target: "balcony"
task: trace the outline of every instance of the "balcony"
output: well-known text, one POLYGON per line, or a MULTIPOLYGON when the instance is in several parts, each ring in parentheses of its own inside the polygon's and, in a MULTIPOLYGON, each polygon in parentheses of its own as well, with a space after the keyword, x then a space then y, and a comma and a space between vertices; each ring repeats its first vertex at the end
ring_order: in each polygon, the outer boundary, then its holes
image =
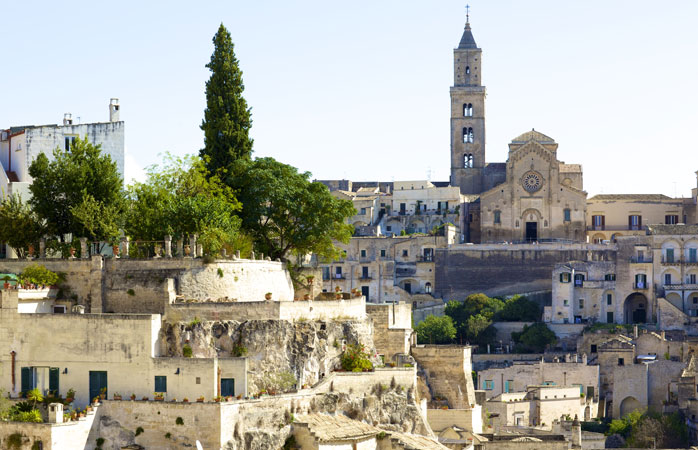
POLYGON ((359 280, 362 281, 371 281, 373 279, 372 276, 368 275, 363 275, 363 274, 359 276, 359 280))
POLYGON ((615 281, 599 280, 585 280, 583 284, 583 288, 594 289, 594 288, 601 289, 610 289, 614 287, 616 282, 615 281))
POLYGON ((630 258, 630 263, 640 264, 647 263, 652 263, 654 258, 650 255, 645 255, 643 256, 634 256, 630 258))
POLYGON ((649 288, 646 282, 636 282, 633 284, 633 288, 637 290, 645 290, 649 288))
POLYGON ((666 255, 662 255, 661 259, 661 263, 664 265, 680 265, 682 262, 682 258, 678 257, 672 257, 668 258, 666 255))
POLYGON ((666 284, 662 287, 666 290, 698 290, 698 283, 673 283, 671 284, 666 284))

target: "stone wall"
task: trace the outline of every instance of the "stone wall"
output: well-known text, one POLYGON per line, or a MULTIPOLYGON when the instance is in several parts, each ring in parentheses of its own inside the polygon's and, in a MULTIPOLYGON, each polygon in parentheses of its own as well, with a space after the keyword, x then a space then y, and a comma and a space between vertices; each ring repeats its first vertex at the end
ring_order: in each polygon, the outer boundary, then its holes
POLYGON ((482 433, 483 429, 482 414, 482 406, 476 404, 474 408, 462 409, 427 409, 427 419, 430 426, 437 433, 447 428, 455 426, 474 433, 482 433))
POLYGON ((349 372, 334 372, 332 378, 326 380, 316 388, 316 392, 341 392, 345 393, 358 392, 363 392, 378 384, 385 386, 390 386, 394 380, 396 385, 400 385, 406 390, 411 388, 415 390, 417 381, 416 368, 377 368, 372 372, 361 372, 357 373, 349 372))
POLYGON ((392 362, 396 354, 409 354, 410 344, 410 339, 412 335, 411 320, 411 305, 406 303, 392 304, 366 304, 366 312, 373 321, 374 329, 374 344, 378 352, 384 356, 386 362, 392 362))
POLYGON ((189 322, 197 318, 201 320, 234 320, 238 321, 251 320, 287 320, 291 321, 302 320, 320 321, 333 320, 362 320, 366 318, 365 305, 365 299, 360 297, 340 300, 276 301, 242 302, 219 302, 176 303, 166 305, 165 319, 171 322, 189 322))
POLYGON ((435 279, 435 296, 451 300, 464 300, 468 295, 481 292, 490 296, 501 295, 511 295, 525 292, 553 290, 551 274, 556 263, 562 263, 573 260, 610 260, 615 258, 615 251, 608 246, 588 244, 527 244, 505 245, 492 244, 472 245, 451 245, 448 249, 435 249, 436 272, 435 279))
POLYGON ((97 406, 84 417, 78 420, 64 423, 28 423, 0 421, 0 444, 3 449, 34 450, 40 442, 42 450, 62 450, 95 449, 95 440, 89 440, 88 437, 101 407, 97 406), (10 447, 9 442, 13 435, 21 434, 21 447, 10 447))
POLYGON ((462 409, 475 404, 474 386, 472 378, 471 347, 452 345, 418 345, 412 347, 412 355, 424 372, 428 384, 431 389, 432 396, 438 395, 447 399, 450 407, 462 409))
POLYGON ((239 302, 262 301, 268 291, 274 300, 293 300, 294 292, 292 283, 283 263, 263 260, 218 260, 207 265, 201 258, 159 258, 155 259, 109 258, 94 256, 90 259, 38 259, 32 260, 0 259, 0 273, 19 273, 29 264, 40 264, 55 272, 63 272, 68 276, 65 284, 70 290, 64 294, 69 298, 75 295, 75 302, 87 306, 88 311, 95 312, 162 314, 166 305, 177 295, 186 300, 202 301, 224 299, 235 300, 239 302))

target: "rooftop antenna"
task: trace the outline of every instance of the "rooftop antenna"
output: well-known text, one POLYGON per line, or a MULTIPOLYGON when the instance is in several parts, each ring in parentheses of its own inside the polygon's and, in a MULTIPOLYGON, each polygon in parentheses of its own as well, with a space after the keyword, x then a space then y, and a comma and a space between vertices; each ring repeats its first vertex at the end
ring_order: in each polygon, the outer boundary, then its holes
POLYGON ((466 23, 469 23, 469 6, 470 5, 466 4, 466 23))

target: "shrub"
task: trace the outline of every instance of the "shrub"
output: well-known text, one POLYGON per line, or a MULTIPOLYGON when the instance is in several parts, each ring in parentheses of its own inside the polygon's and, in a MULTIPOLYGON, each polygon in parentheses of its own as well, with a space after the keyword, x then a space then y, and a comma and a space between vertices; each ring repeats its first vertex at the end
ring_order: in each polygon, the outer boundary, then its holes
POLYGON ((96 439, 96 446, 97 448, 101 448, 105 441, 105 439, 101 437, 100 437, 96 439))
POLYGON ((7 437, 6 444, 7 442, 7 448, 10 449, 14 448, 19 449, 21 448, 23 439, 23 435, 20 433, 13 433, 7 437))
POLYGON ((221 267, 217 268, 217 274, 219 278, 223 278, 224 277, 224 273, 222 269, 220 268, 221 267))
POLYGON ((372 370, 374 366, 370 360, 370 354, 366 351, 364 346, 359 344, 351 344, 346 347, 345 351, 341 356, 341 365, 343 370, 350 371, 355 371, 372 370))
POLYGON ((135 432, 135 436, 138 436, 144 432, 144 430, 143 428, 139 426, 139 428, 138 426, 135 432))
POLYGON ((135 296, 135 291, 132 289, 130 288, 126 291, 129 296, 135 296))
POLYGON ((172 433, 168 432, 165 434, 165 438, 167 439, 171 439, 171 434, 172 433))
POLYGON ((37 264, 33 264, 26 267, 20 274, 20 279, 24 283, 32 283, 32 284, 48 286, 55 285, 59 280, 59 275, 47 269, 45 266, 37 264))
POLYGON ((285 392, 291 389, 297 382, 296 377, 291 372, 285 371, 275 373, 268 373, 264 375, 260 383, 262 390, 269 392, 285 392))
POLYGON ((193 320, 187 325, 191 328, 192 328, 201 323, 201 320, 197 317, 195 316, 193 320))
POLYGON ((38 410, 34 409, 27 412, 17 411, 11 415, 11 420, 19 422, 42 423, 43 421, 41 414, 38 410))
POLYGON ((191 358, 193 355, 193 351, 191 346, 187 344, 186 343, 183 347, 183 356, 189 358, 191 358))
POLYGON ((232 349, 231 352, 231 356, 236 357, 243 357, 247 355, 248 351, 246 347, 241 344, 235 344, 232 349))
POLYGON ((184 423, 183 418, 181 417, 177 417, 176 420, 176 425, 183 425, 184 423))

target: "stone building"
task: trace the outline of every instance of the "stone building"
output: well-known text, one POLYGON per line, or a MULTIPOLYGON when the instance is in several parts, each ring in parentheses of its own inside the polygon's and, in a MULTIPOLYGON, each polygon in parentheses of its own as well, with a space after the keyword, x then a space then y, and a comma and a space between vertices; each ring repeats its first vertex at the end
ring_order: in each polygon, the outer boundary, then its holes
POLYGON ((588 321, 611 323, 657 323, 664 329, 682 329, 685 323, 696 322, 698 315, 698 225, 649 225, 643 235, 618 236, 612 248, 614 254, 611 261, 574 261, 556 265, 552 275, 553 291, 551 322, 556 323, 583 323, 588 321))

